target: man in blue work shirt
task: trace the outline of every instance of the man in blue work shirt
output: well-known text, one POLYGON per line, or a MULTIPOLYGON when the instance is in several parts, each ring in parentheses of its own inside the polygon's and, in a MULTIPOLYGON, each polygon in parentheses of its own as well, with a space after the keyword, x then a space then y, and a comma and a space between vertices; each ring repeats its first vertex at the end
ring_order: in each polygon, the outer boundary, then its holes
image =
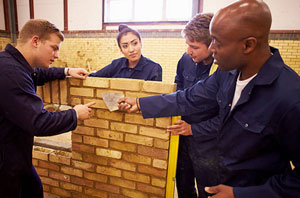
MULTIPOLYGON (((204 190, 204 186, 217 185, 217 166, 216 133, 211 132, 211 130, 201 131, 202 135, 201 138, 192 136, 192 129, 198 121, 197 119, 198 115, 193 113, 193 115, 185 116, 175 122, 174 125, 169 127, 170 130, 180 135, 179 144, 177 165, 176 174, 176 184, 179 198, 204 198, 208 196, 204 190), (196 192, 195 183, 195 178, 196 180, 198 193, 196 192)), ((184 38, 187 45, 187 52, 179 59, 177 66, 177 71, 175 79, 175 83, 177 84, 177 90, 183 90, 192 86, 200 80, 203 80, 213 73, 217 67, 213 62, 212 52, 208 48, 211 42, 211 39, 209 31, 209 25, 213 15, 212 13, 200 13, 193 17, 186 25, 182 32, 184 38)))
MULTIPOLYGON (((200 112, 205 116, 219 116, 221 121, 218 131, 218 150, 219 166, 218 170, 219 180, 219 185, 205 188, 207 192, 216 194, 212 197, 221 198, 280 198, 300 197, 300 132, 300 124, 299 120, 300 110, 300 77, 290 68, 284 64, 278 50, 269 46, 268 37, 272 21, 270 10, 264 2, 257 0, 239 0, 222 9, 214 16, 210 25, 210 31, 212 38, 211 49, 216 63, 220 67, 212 76, 203 81, 200 81, 191 88, 171 94, 141 98, 136 102, 136 98, 123 98, 118 101, 127 103, 118 105, 121 110, 133 113, 141 108, 144 118, 163 116, 184 115, 200 112), (295 167, 292 171, 290 160, 295 167)), ((199 120, 204 119, 199 115, 199 120)))
POLYGON ((0 198, 42 198, 43 194, 42 183, 32 164, 32 156, 33 140, 34 136, 44 136, 55 135, 70 131, 75 129, 77 125, 77 120, 84 120, 89 118, 91 110, 89 106, 94 104, 94 102, 84 105, 77 105, 72 109, 59 112, 49 112, 43 108, 43 102, 39 96, 35 93, 37 85, 42 85, 46 82, 57 79, 64 79, 67 75, 84 80, 88 74, 84 69, 78 68, 61 68, 49 67, 58 57, 59 49, 64 37, 61 31, 53 24, 45 20, 29 20, 24 26, 20 32, 16 47, 8 44, 3 52, 0 53, 0 126, 1 130, 0 135, 0 198))

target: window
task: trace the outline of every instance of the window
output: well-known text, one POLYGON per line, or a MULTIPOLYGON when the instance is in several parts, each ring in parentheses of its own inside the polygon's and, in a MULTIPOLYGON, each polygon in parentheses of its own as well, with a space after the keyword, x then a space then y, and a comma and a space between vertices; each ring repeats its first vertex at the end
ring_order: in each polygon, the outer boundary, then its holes
POLYGON ((141 22, 165 22, 186 21, 190 20, 190 18, 198 12, 199 5, 199 1, 193 0, 105 0, 104 23, 141 22))

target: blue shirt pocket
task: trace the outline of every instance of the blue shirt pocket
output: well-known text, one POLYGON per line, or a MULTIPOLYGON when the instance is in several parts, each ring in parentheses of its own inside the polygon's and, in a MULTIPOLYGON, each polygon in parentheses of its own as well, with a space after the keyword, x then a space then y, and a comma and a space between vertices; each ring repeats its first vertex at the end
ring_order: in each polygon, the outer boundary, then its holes
POLYGON ((259 134, 260 133, 264 130, 266 125, 260 122, 256 119, 251 116, 252 115, 246 114, 242 112, 236 111, 233 116, 234 118, 243 129, 248 131, 251 132, 259 134))

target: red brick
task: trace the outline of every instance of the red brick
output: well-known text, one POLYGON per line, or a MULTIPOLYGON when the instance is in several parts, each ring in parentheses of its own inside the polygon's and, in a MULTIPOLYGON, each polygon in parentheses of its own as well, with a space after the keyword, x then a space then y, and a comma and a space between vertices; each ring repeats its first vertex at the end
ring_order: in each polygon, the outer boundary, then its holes
POLYGON ((137 189, 143 192, 144 192, 160 195, 165 195, 165 189, 163 188, 154 187, 150 185, 139 183, 137 183, 137 189))
POLYGON ((46 168, 52 170, 59 171, 59 166, 57 165, 55 165, 52 163, 41 161, 39 161, 39 167, 44 168, 46 168))
POLYGON ((82 186, 94 187, 93 186, 93 181, 91 181, 89 180, 76 177, 73 177, 72 175, 71 179, 71 183, 76 184, 82 186))
POLYGON ((101 191, 90 188, 86 188, 85 191, 86 194, 94 197, 105 198, 109 197, 108 196, 108 193, 106 192, 101 191))
POLYGON ((72 146, 72 150, 80 152, 93 153, 95 153, 95 147, 82 144, 73 143, 72 146))
POLYGON ((109 164, 107 162, 107 158, 99 156, 98 156, 91 154, 84 154, 83 157, 83 161, 88 162, 89 162, 101 165, 105 165, 109 164))
POLYGON ((118 186, 107 184, 102 183, 98 182, 96 182, 95 187, 97 189, 109 192, 116 193, 120 193, 120 187, 118 186))
POLYGON ((94 130, 96 129, 92 128, 83 126, 77 126, 77 127, 73 132, 73 133, 82 134, 80 135, 85 135, 94 136, 94 130))
POLYGON ((51 190, 52 193, 56 195, 58 195, 62 197, 71 197, 71 193, 66 190, 59 188, 54 188, 54 186, 51 190))
POLYGON ((138 168, 138 172, 144 173, 152 175, 159 177, 167 178, 166 177, 166 173, 168 173, 164 170, 162 170, 148 166, 143 165, 139 165, 138 168))
POLYGON ((151 147, 143 146, 139 145, 138 148, 138 152, 139 154, 148 156, 156 158, 161 159, 167 160, 168 158, 168 152, 167 150, 159 149, 151 147))
POLYGON ((49 177, 54 179, 63 181, 70 182, 70 176, 66 174, 63 174, 58 172, 50 171, 49 176, 49 177))

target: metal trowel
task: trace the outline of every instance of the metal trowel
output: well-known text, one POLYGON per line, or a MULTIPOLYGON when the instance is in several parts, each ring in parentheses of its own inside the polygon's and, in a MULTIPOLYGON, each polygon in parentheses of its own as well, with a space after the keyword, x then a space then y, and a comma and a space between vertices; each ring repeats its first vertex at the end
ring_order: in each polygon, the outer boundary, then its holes
POLYGON ((114 111, 118 110, 118 105, 119 105, 117 101, 121 98, 122 98, 125 96, 121 93, 105 92, 103 93, 101 93, 103 100, 105 104, 109 110, 110 111, 114 111))

